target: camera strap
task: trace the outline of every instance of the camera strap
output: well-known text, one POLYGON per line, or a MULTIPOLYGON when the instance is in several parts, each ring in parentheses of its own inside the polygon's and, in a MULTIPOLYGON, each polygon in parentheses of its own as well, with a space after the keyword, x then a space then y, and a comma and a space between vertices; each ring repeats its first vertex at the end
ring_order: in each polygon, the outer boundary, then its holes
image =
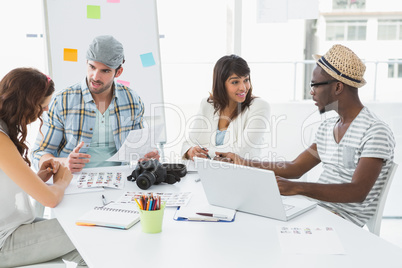
POLYGON ((166 182, 169 184, 174 184, 175 182, 179 182, 183 176, 184 177, 187 173, 187 169, 185 165, 184 164, 174 163, 165 163, 161 165, 166 168, 167 173, 167 177, 166 182))

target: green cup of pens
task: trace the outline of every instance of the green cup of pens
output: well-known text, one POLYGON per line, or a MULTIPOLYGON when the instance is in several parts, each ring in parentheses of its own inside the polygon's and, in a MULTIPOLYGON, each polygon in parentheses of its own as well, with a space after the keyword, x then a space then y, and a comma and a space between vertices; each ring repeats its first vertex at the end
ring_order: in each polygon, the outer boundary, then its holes
POLYGON ((151 193, 152 194, 146 195, 142 195, 139 199, 135 199, 139 207, 140 215, 140 220, 143 233, 159 233, 162 231, 162 227, 165 204, 161 202, 161 198, 159 195, 155 195, 151 193))

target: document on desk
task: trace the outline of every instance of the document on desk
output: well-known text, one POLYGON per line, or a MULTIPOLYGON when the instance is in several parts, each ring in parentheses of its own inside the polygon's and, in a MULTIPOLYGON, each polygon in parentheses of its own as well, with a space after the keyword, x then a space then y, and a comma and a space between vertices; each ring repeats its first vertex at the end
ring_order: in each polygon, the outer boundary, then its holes
POLYGON ((109 158, 107 161, 128 161, 131 163, 137 163, 139 159, 143 158, 145 154, 146 154, 157 148, 157 142, 162 132, 162 127, 163 126, 159 125, 154 128, 147 127, 130 131, 122 146, 120 148, 116 154, 109 158))
POLYGON ((104 191, 104 188, 102 187, 84 188, 79 188, 78 185, 78 178, 79 174, 74 174, 74 175, 70 183, 66 189, 64 193, 65 195, 72 194, 78 194, 82 193, 91 192, 104 191))
POLYGON ((101 172, 93 171, 84 171, 73 177, 77 180, 77 188, 88 188, 105 187, 117 189, 124 189, 125 180, 122 178, 124 177, 122 172, 117 172, 99 171, 101 172))
POLYGON ((219 221, 224 222, 233 222, 236 214, 236 210, 210 205, 202 205, 200 206, 192 206, 182 207, 178 208, 174 216, 174 220, 183 221, 198 221, 215 222, 219 221))
POLYGON ((345 251, 335 230, 333 227, 326 226, 322 227, 291 226, 278 226, 277 231, 283 254, 319 254, 332 255, 345 254, 345 251))

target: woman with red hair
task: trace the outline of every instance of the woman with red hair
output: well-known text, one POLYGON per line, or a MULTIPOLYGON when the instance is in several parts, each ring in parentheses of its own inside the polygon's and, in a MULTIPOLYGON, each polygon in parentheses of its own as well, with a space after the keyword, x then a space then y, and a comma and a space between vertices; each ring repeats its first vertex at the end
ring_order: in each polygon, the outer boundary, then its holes
POLYGON ((80 265, 86 265, 72 243, 56 219, 47 220, 35 218, 34 211, 30 202, 29 195, 44 206, 54 207, 62 200, 65 190, 73 177, 68 169, 55 161, 49 160, 43 163, 36 175, 30 167, 31 163, 28 158, 28 146, 26 145, 27 125, 37 120, 43 112, 48 110, 48 106, 54 91, 54 82, 47 76, 34 68, 17 68, 7 73, 0 82, 0 227, 0 267, 13 267, 44 262, 61 257, 67 260, 76 262, 80 265), (53 176, 53 184, 49 185, 45 183, 53 176))

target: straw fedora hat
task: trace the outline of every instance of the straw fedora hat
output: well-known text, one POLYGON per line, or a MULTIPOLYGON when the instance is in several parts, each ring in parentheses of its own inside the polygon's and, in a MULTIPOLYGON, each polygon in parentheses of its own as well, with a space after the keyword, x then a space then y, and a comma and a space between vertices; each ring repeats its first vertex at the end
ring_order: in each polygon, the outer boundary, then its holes
POLYGON ((317 62, 317 64, 325 70, 329 75, 342 82, 353 87, 358 88, 363 86, 367 83, 363 77, 366 68, 365 64, 361 60, 353 51, 346 47, 338 44, 336 44, 323 56, 314 54, 313 57, 317 62))

